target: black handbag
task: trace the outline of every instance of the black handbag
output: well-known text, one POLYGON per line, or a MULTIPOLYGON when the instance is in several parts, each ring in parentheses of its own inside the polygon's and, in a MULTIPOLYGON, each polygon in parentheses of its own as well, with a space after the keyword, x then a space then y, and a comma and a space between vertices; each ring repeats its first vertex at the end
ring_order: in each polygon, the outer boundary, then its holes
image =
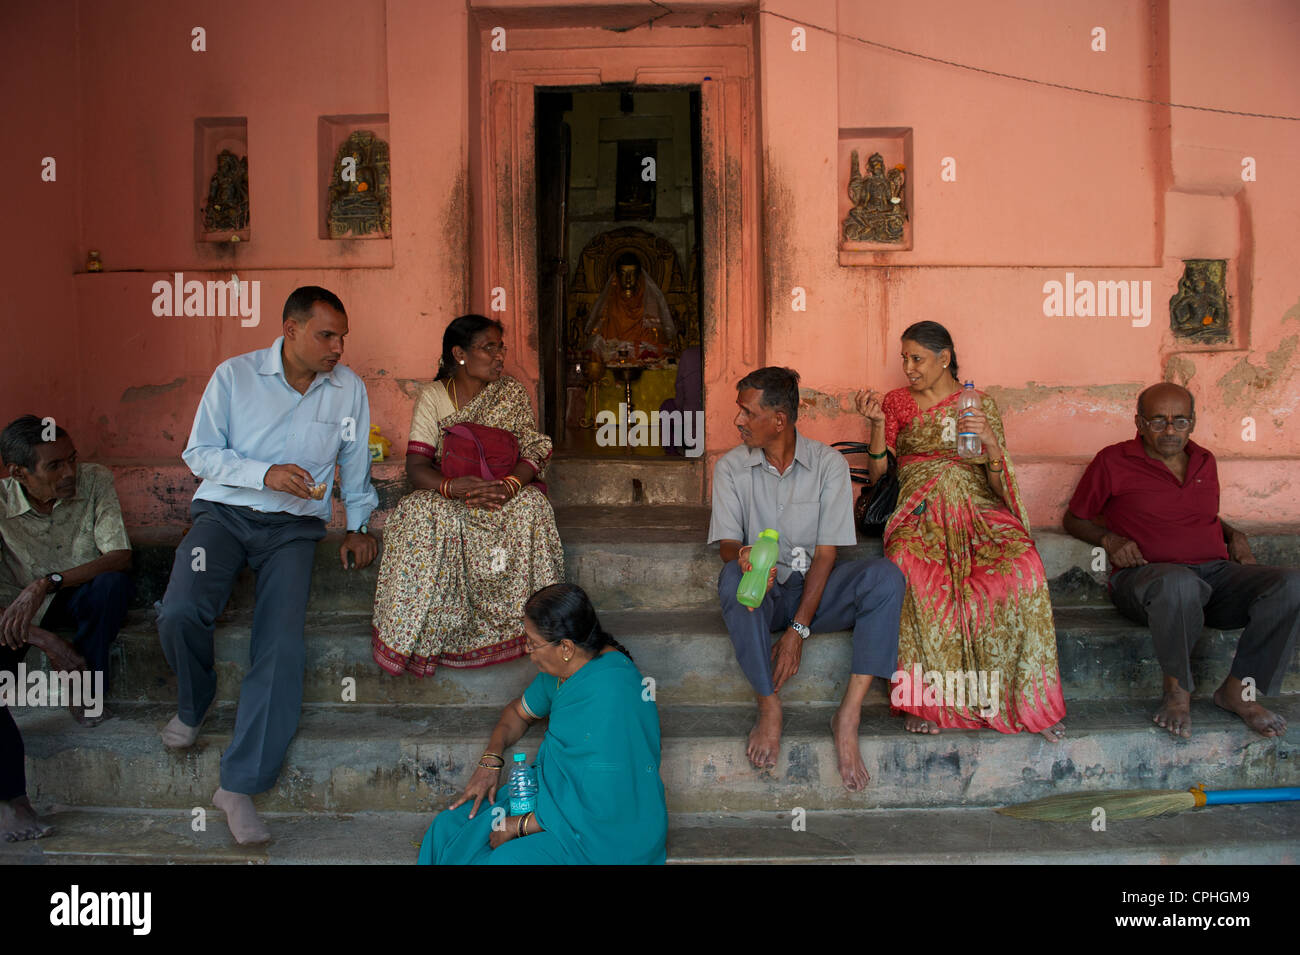
MULTIPOLYGON (((854 517, 857 530, 866 536, 881 536, 888 521, 896 507, 899 490, 896 459, 893 453, 886 450, 888 469, 873 485, 867 468, 850 468, 851 481, 863 485, 854 506, 854 517)), ((861 442, 839 441, 831 445, 844 455, 869 453, 869 445, 861 442)))

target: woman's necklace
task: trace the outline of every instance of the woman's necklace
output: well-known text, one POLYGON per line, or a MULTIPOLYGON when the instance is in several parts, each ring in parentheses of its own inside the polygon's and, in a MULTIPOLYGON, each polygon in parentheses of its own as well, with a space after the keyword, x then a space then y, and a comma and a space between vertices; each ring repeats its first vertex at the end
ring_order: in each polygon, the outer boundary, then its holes
POLYGON ((450 380, 450 392, 454 410, 459 410, 459 406, 457 402, 454 376, 450 380))

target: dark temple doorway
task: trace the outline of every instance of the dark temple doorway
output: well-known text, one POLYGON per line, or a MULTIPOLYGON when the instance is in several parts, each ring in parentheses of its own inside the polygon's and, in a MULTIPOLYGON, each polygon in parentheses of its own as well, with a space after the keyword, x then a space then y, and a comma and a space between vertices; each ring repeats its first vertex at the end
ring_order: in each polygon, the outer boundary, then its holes
POLYGON ((677 426, 689 414, 702 423, 701 181, 700 96, 698 87, 603 86, 537 90, 535 103, 538 236, 538 335, 542 425, 560 451, 595 456, 688 458, 691 429, 677 426), (637 420, 651 422, 649 430, 635 431, 637 420), (610 427, 621 418, 627 427, 610 427), (665 422, 656 433, 653 420, 665 422))

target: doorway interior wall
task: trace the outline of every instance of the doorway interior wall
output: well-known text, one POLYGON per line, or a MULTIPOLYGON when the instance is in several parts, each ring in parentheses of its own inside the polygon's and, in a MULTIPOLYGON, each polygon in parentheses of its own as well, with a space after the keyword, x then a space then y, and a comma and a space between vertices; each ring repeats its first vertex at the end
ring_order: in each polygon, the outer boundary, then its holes
POLYGON ((698 88, 700 134, 699 241, 701 280, 699 326, 704 345, 703 385, 706 398, 705 454, 711 459, 735 445, 731 396, 736 381, 759 364, 763 349, 758 189, 759 178, 752 28, 740 24, 709 29, 637 29, 622 33, 591 27, 545 29, 528 23, 513 27, 494 10, 491 16, 475 14, 478 28, 470 62, 479 79, 469 118, 482 132, 471 148, 473 203, 472 308, 505 321, 509 372, 521 380, 537 400, 540 419, 563 414, 558 393, 541 394, 543 333, 539 326, 537 106, 539 91, 611 88, 698 88))

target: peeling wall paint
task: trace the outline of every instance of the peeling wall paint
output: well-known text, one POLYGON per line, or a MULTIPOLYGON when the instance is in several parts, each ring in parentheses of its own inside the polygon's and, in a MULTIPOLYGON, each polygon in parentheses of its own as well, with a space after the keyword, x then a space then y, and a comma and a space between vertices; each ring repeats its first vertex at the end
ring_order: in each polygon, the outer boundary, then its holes
POLYGON ((122 404, 150 399, 174 390, 184 385, 188 379, 184 377, 177 377, 167 384, 131 386, 125 389, 121 397, 122 404))

